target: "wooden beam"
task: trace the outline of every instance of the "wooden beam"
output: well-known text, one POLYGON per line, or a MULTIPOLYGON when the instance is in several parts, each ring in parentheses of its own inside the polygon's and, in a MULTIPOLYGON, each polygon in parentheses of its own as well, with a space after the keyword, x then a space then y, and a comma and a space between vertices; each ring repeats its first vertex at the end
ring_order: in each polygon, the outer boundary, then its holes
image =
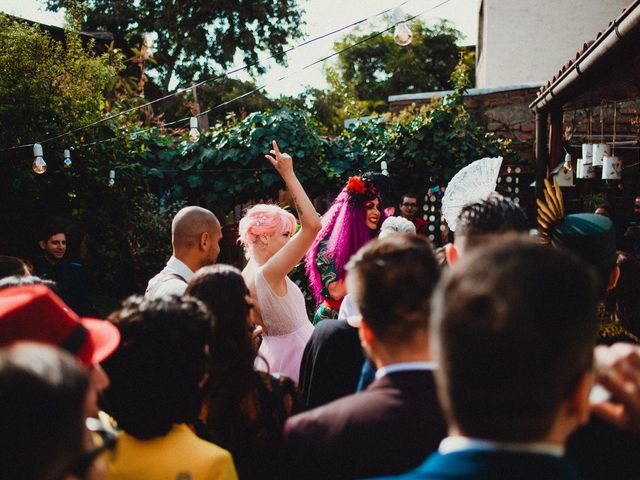
POLYGON ((561 108, 555 108, 550 113, 550 127, 549 150, 549 154, 548 165, 549 171, 553 170, 559 163, 563 161, 564 156, 563 133, 563 112, 561 108))
POLYGON ((547 120, 548 114, 545 112, 536 112, 536 138, 535 145, 536 167, 536 186, 535 188, 536 198, 543 198, 544 180, 547 176, 548 162, 548 141, 547 120))

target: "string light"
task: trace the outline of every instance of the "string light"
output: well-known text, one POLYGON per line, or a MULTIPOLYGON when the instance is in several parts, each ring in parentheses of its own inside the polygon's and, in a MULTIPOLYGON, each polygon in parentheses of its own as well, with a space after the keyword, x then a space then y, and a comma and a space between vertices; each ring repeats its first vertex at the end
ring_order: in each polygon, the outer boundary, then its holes
POLYGON ((198 127, 198 119, 195 117, 191 117, 190 120, 190 126, 189 137, 190 141, 194 143, 198 141, 200 137, 200 133, 198 127))
POLYGON ((72 161, 70 157, 70 150, 65 148, 63 156, 64 158, 63 165, 65 169, 70 169, 72 166, 72 161))
POLYGON ((400 46, 405 46, 409 45, 412 41, 412 33, 408 26, 406 22, 406 17, 403 11, 397 6, 393 11, 393 21, 395 26, 394 31, 394 42, 400 46))
POLYGON ((157 46, 156 43, 158 36, 156 32, 145 32, 144 35, 143 46, 145 47, 143 56, 145 60, 155 55, 157 46))
POLYGON ((37 143, 33 145, 33 150, 34 160, 32 166, 33 171, 37 174, 44 174, 47 169, 47 165, 43 157, 43 150, 41 144, 37 143))

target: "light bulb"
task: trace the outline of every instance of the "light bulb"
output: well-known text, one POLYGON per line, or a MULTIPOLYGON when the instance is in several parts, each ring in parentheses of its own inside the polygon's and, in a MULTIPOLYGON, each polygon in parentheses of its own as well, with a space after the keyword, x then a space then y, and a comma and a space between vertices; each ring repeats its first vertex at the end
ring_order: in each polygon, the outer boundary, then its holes
POLYGON ((41 144, 34 144, 33 148, 34 160, 32 166, 33 171, 37 174, 41 174, 45 173, 47 169, 47 165, 43 157, 43 150, 41 144))
POLYGON ((144 32, 144 45, 146 48, 146 56, 153 56, 156 51, 156 40, 158 36, 156 32, 144 32))
POLYGON ((190 126, 189 137, 190 141, 194 143, 198 141, 200 137, 200 133, 198 129, 198 121, 196 117, 191 117, 190 120, 190 126))
POLYGON ((412 40, 412 33, 405 21, 405 16, 400 8, 395 8, 393 11, 393 22, 395 26, 394 33, 394 42, 400 46, 406 46, 410 44, 412 40))
POLYGON ((563 166, 566 171, 570 171, 573 169, 571 161, 571 155, 568 153, 566 153, 564 160, 564 164, 563 166))
POLYGON ((381 173, 386 176, 390 175, 389 174, 387 168, 387 163, 386 161, 382 161, 381 164, 381 173))
POLYGON ((107 185, 109 188, 113 188, 115 185, 115 178, 116 174, 115 170, 110 170, 109 175, 109 180, 107 185))
POLYGON ((63 154, 64 158, 63 165, 65 169, 70 169, 72 165, 72 162, 70 156, 70 150, 66 149, 65 149, 63 154))

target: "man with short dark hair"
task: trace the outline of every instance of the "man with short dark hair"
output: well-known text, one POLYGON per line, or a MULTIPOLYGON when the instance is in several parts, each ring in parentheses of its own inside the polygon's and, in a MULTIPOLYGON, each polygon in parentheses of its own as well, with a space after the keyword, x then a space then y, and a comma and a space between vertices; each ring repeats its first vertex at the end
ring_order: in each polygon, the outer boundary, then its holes
POLYGON ((374 240, 361 249, 349 263, 347 281, 362 317, 359 328, 361 343, 368 357, 377 368, 376 379, 367 389, 290 418, 285 425, 285 436, 291 451, 295 478, 350 479, 378 475, 399 473, 418 464, 425 455, 434 450, 446 431, 437 401, 433 376, 434 365, 428 346, 430 296, 439 276, 439 268, 428 240, 414 235, 395 235, 381 240, 374 240))
POLYGON ((506 235, 515 235, 527 233, 528 223, 526 215, 519 205, 511 200, 498 194, 492 194, 485 199, 464 205, 459 215, 454 243, 446 245, 446 255, 448 264, 453 265, 459 257, 467 254, 476 248, 490 243, 506 235))
POLYGON ((60 225, 46 225, 41 234, 38 243, 42 254, 34 260, 34 275, 55 282, 60 296, 63 300, 73 311, 82 316, 93 314, 91 303, 89 284, 85 269, 81 263, 64 258, 67 251, 67 243, 66 230, 60 225))
POLYGON ((571 254, 523 240, 500 241, 486 249, 480 249, 454 266, 435 294, 431 337, 433 349, 440 363, 437 373, 438 393, 447 417, 450 436, 441 442, 439 450, 415 470, 394 478, 401 479, 569 479, 577 478, 572 465, 564 457, 564 445, 571 432, 587 421, 589 414, 588 398, 593 379, 593 351, 597 336, 596 304, 597 298, 593 276, 586 265, 571 254))
POLYGON ((219 242, 222 237, 222 232, 220 224, 216 216, 208 210, 197 206, 190 206, 182 209, 176 214, 172 222, 172 241, 173 253, 163 270, 150 280, 145 293, 146 298, 155 298, 169 294, 182 295, 196 270, 204 266, 216 263, 220 251, 219 242))
POLYGON ((427 227, 428 223, 420 217, 418 213, 419 209, 418 200, 416 195, 412 193, 406 193, 401 197, 401 201, 399 207, 400 213, 402 217, 410 221, 415 225, 417 234, 427 236, 427 227))

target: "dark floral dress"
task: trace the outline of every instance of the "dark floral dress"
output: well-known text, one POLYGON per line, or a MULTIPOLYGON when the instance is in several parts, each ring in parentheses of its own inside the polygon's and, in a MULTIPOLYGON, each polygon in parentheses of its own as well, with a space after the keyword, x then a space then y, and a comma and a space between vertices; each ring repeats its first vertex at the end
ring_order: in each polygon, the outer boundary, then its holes
MULTIPOLYGON (((330 299, 328 285, 338 280, 337 270, 334 259, 328 254, 327 247, 329 239, 328 236, 318 244, 316 260, 316 265, 321 277, 322 284, 321 295, 326 299, 330 299)), ((317 308, 313 321, 314 325, 322 320, 331 319, 338 319, 339 308, 333 308, 323 301, 317 308)))

